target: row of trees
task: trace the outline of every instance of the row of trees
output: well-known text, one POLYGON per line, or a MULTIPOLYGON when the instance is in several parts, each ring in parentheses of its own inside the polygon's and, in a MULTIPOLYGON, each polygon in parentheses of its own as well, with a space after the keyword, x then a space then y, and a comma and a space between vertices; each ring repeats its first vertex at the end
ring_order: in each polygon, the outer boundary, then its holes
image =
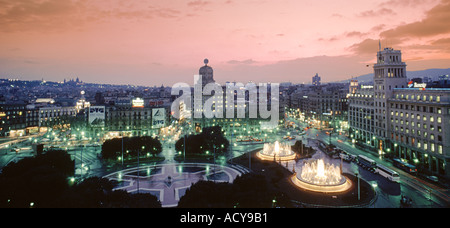
MULTIPOLYGON (((162 152, 162 147, 161 143, 157 137, 155 138, 148 136, 141 136, 137 137, 131 137, 117 138, 106 140, 103 144, 101 154, 104 159, 113 159, 121 158, 123 153, 124 159, 131 158, 135 158, 139 155, 150 154, 155 156, 162 152)), ((212 127, 207 127, 203 128, 201 133, 199 134, 182 137, 175 143, 175 149, 179 152, 183 152, 186 145, 186 155, 194 155, 207 154, 207 151, 211 156, 215 150, 216 153, 222 153, 228 151, 229 145, 229 141, 224 136, 220 126, 216 126, 212 127)))
POLYGON ((253 173, 249 173, 237 177, 232 183, 217 183, 210 181, 200 181, 194 184, 187 190, 185 195, 181 197, 178 206, 180 208, 260 208, 283 207, 289 207, 291 206, 289 198, 269 184, 269 183, 263 175, 253 173))
POLYGON ((134 158, 138 156, 138 152, 142 155, 149 153, 154 156, 158 155, 162 150, 162 146, 158 138, 154 138, 149 136, 141 136, 137 137, 132 137, 116 138, 107 140, 103 143, 102 148, 101 154, 104 159, 115 159, 121 156, 123 151, 124 158, 134 158))
POLYGON ((0 208, 15 208, 38 207, 65 208, 71 207, 80 208, 123 207, 161 207, 160 203, 155 196, 148 194, 131 194, 121 190, 113 191, 115 183, 107 179, 96 177, 88 178, 78 183, 73 179, 74 169, 74 162, 66 151, 56 150, 28 158, 24 158, 16 163, 12 162, 3 168, 0 174, 0 208))
POLYGON ((175 146, 175 150, 181 152, 185 150, 187 155, 204 154, 208 152, 212 154, 214 150, 217 153, 222 153, 227 151, 229 147, 229 142, 224 136, 222 130, 220 126, 214 126, 212 127, 207 127, 203 128, 201 133, 196 135, 191 135, 182 137, 176 142, 175 146))

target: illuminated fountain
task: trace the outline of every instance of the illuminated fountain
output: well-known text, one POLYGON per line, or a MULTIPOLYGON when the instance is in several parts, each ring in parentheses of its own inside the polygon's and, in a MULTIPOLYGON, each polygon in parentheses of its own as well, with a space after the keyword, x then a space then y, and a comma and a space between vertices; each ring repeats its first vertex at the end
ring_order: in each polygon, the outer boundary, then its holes
POLYGON ((299 187, 312 191, 329 193, 330 192, 342 192, 347 190, 351 187, 351 183, 345 176, 341 175, 340 168, 332 164, 326 164, 322 159, 318 159, 305 162, 301 168, 301 171, 292 177, 293 183, 299 187))
POLYGON ((265 160, 286 161, 292 160, 295 159, 296 154, 291 150, 291 146, 287 144, 282 144, 277 141, 274 143, 265 143, 263 149, 257 153, 257 155, 260 159, 265 160))

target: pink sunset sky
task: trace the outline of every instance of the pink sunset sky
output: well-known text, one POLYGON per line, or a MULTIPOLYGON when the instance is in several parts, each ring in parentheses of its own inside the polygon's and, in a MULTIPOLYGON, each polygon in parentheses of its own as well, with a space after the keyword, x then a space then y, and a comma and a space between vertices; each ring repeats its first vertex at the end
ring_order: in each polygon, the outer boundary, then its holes
POLYGON ((318 73, 324 81, 337 81, 372 72, 379 40, 382 46, 401 50, 409 71, 433 68, 450 68, 450 0, 319 0, 313 1, 291 0, 87 0, 0 0, 0 78, 16 78, 26 80, 42 79, 56 81, 78 77, 85 82, 117 84, 129 84, 150 86, 163 84, 169 86, 179 82, 193 83, 193 76, 203 64, 203 59, 207 57, 214 70, 214 77, 217 82, 236 81, 309 83, 313 74, 318 73))

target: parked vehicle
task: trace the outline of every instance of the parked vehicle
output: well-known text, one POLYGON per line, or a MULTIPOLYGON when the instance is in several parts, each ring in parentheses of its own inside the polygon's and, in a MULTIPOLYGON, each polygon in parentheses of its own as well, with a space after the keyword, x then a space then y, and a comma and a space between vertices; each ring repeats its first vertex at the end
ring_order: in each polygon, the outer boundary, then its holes
POLYGON ((393 182, 397 182, 397 184, 400 180, 400 177, 398 173, 382 165, 378 164, 377 163, 377 167, 375 172, 379 174, 384 177, 393 182))
POLYGON ((372 172, 375 172, 377 165, 375 161, 363 155, 358 155, 358 164, 360 165, 364 168, 372 172))
POLYGON ((394 166, 403 170, 407 172, 412 174, 416 174, 417 173, 417 169, 416 166, 410 164, 405 162, 400 159, 395 158, 394 160, 393 158, 393 164, 394 166))

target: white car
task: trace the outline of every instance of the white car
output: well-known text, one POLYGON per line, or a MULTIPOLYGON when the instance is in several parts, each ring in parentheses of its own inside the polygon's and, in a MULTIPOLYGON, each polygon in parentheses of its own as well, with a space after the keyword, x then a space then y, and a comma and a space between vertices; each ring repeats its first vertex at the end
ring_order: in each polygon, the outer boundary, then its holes
POLYGON ((438 180, 439 182, 438 177, 434 176, 427 176, 427 180, 428 179, 434 182, 438 182, 438 180))

